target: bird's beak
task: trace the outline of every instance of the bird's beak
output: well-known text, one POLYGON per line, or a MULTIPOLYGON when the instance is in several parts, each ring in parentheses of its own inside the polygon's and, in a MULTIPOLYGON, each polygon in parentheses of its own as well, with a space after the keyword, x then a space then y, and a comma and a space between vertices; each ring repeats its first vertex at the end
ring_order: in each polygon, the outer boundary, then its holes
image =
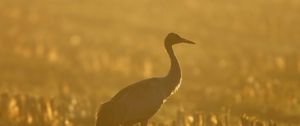
POLYGON ((193 44, 197 44, 194 42, 186 39, 184 38, 180 38, 183 40, 180 40, 184 43, 193 44))

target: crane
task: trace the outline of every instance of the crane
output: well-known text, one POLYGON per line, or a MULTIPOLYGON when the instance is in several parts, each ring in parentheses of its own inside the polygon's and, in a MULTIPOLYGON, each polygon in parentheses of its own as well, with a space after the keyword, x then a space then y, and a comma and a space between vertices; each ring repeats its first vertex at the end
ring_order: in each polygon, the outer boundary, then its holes
POLYGON ((167 99, 170 96, 178 89, 181 83, 181 70, 177 59, 175 55, 172 47, 174 44, 183 43, 196 44, 189 40, 185 39, 181 37, 175 33, 169 33, 165 39, 164 45, 167 52, 169 56, 171 63, 170 69, 167 75, 163 77, 156 77, 143 80, 130 85, 126 87, 120 91, 108 101, 102 104, 100 108, 97 113, 96 126, 131 126, 135 124, 139 123, 143 126, 147 126, 149 119, 159 110, 161 106, 167 99))

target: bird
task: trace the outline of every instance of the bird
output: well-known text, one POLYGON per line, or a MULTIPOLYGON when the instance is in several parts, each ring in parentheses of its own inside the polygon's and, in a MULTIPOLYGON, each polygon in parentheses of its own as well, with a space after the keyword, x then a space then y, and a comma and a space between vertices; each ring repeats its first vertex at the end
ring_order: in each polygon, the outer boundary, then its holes
POLYGON ((178 61, 174 53, 173 49, 173 45, 181 43, 195 44, 195 42, 186 39, 181 37, 175 33, 169 33, 166 37, 164 41, 164 47, 168 54, 171 63, 169 71, 165 76, 161 77, 155 77, 139 81, 126 87, 121 90, 114 96, 108 101, 102 104, 98 110, 96 117, 96 126, 131 126, 136 124, 140 124, 142 126, 147 126, 149 120, 160 108, 166 101, 168 97, 175 93, 181 84, 182 76, 181 69, 178 61))

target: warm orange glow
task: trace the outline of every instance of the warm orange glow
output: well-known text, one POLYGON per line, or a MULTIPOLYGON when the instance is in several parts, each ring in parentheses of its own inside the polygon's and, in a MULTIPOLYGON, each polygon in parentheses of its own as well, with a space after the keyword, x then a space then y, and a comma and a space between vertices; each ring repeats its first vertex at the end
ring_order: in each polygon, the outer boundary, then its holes
POLYGON ((120 90, 133 83, 146 78, 165 76, 169 70, 170 60, 164 48, 164 39, 169 32, 177 33, 196 42, 195 46, 174 45, 174 50, 182 70, 182 84, 177 93, 170 97, 150 121, 151 126, 165 125, 195 126, 218 125, 253 125, 284 126, 300 124, 300 33, 300 2, 296 0, 234 0, 230 1, 220 0, 165 0, 161 1, 145 0, 132 1, 124 0, 34 0, 1 0, 0 5, 0 126, 59 126, 63 125, 68 126, 95 125, 95 116, 100 105, 108 100, 120 90))

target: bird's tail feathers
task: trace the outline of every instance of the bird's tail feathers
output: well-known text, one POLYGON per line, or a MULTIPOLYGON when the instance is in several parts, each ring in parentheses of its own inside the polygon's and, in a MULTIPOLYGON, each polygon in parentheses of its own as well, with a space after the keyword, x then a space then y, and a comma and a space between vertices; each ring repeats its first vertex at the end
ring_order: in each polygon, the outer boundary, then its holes
POLYGON ((96 119, 96 126, 118 126, 117 124, 113 124, 117 121, 114 121, 114 115, 111 114, 115 113, 111 111, 114 110, 110 107, 109 102, 102 104, 98 111, 96 119))

